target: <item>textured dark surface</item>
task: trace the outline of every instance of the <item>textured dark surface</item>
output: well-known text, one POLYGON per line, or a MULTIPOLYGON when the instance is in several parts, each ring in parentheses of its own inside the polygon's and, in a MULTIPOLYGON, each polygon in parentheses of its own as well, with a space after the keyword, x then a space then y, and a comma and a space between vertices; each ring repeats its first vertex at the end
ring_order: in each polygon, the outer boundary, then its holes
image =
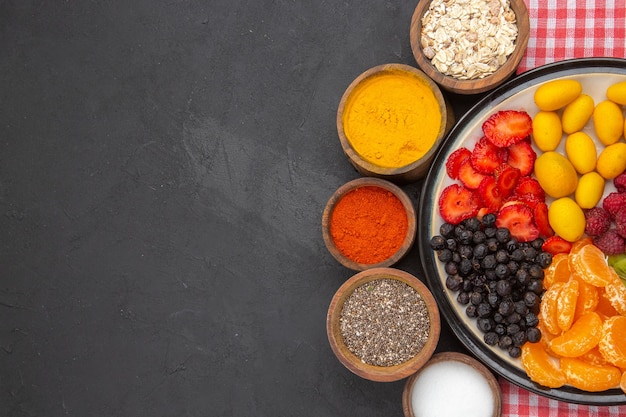
MULTIPOLYGON (((388 384, 365 381, 345 370, 332 354, 325 333, 325 314, 333 293, 353 273, 339 265, 324 248, 320 227, 322 209, 335 188, 358 176, 342 153, 335 127, 336 108, 345 88, 358 74, 375 65, 393 62, 415 65, 408 38, 411 15, 417 2, 371 1, 114 0, 110 1, 0 0, 0 416, 401 416, 402 381, 388 384)), ((421 275, 417 245, 397 267, 421 275)), ((438 351, 460 348, 445 326, 438 351)), ((450 97, 458 115, 470 105, 473 98, 450 97)), ((422 183, 404 186, 417 206, 422 183)))

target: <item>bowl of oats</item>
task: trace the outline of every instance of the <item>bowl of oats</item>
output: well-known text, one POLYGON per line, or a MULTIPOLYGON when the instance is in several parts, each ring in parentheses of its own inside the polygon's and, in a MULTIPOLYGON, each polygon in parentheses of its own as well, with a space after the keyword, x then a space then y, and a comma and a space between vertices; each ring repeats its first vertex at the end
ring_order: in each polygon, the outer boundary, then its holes
POLYGON ((420 69, 444 89, 453 93, 469 95, 482 93, 495 88, 510 78, 515 72, 526 50, 530 28, 528 12, 524 0, 425 0, 418 3, 412 17, 410 31, 410 41, 413 54, 420 69))
POLYGON ((438 343, 441 329, 439 310, 431 292, 417 277, 402 270, 386 267, 364 270, 351 277, 337 290, 329 306, 326 325, 328 338, 334 354, 345 367, 358 376, 375 382, 389 382, 401 380, 417 372, 432 356, 438 343))

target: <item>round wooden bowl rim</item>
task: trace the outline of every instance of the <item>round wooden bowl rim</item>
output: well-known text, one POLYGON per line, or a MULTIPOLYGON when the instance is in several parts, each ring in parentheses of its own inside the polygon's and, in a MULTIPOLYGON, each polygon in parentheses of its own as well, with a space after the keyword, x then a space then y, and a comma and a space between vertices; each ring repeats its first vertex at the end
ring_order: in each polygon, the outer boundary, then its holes
POLYGON ((443 74, 434 67, 429 59, 424 56, 420 42, 422 25, 421 18, 430 5, 431 0, 418 1, 412 17, 410 29, 410 43, 413 54, 420 69, 446 90, 460 94, 476 94, 485 92, 494 88, 506 81, 516 70, 526 50, 530 29, 530 22, 527 8, 523 0, 510 0, 511 9, 515 12, 518 29, 518 36, 516 40, 516 47, 505 63, 493 74, 481 79, 469 80, 461 80, 443 74))
POLYGON ((322 217, 322 232, 324 241, 328 250, 335 259, 344 266, 355 271, 360 271, 380 267, 389 267, 396 263, 406 255, 413 245, 415 241, 417 224, 415 209, 408 195, 398 186, 387 180, 371 177, 362 177, 350 181, 338 188, 329 199, 324 209, 322 217), (405 238, 399 249, 390 257, 376 264, 365 264, 359 263, 347 257, 341 253, 335 244, 330 232, 330 219, 333 211, 339 200, 349 192, 353 190, 365 186, 373 186, 381 188, 394 194, 401 202, 406 212, 408 224, 405 238))
POLYGON ((344 152, 352 162, 366 171, 377 175, 386 176, 399 176, 413 171, 422 169, 425 164, 429 164, 446 134, 449 127, 449 116, 448 114, 451 110, 447 104, 439 86, 426 74, 419 69, 405 64, 393 63, 379 65, 371 68, 362 73, 354 79, 345 91, 338 106, 336 122, 338 135, 344 152), (369 78, 382 74, 392 72, 405 72, 415 76, 425 83, 433 92, 438 102, 441 115, 440 128, 436 139, 431 148, 419 159, 411 163, 401 167, 383 167, 375 164, 363 158, 353 147, 345 133, 343 123, 343 114, 346 104, 352 93, 359 85, 362 82, 369 78))
POLYGON ((402 396, 403 409, 405 417, 414 417, 412 406, 412 393, 413 387, 420 374, 431 365, 442 362, 454 361, 463 363, 470 366, 477 371, 484 377, 492 392, 494 401, 494 408, 492 417, 500 417, 502 404, 501 397, 501 392, 499 384, 493 373, 484 365, 476 359, 468 355, 458 352, 441 352, 433 355, 427 363, 417 372, 409 377, 405 383, 402 396))
POLYGON ((378 382, 391 382, 400 380, 413 374, 421 368, 431 357, 438 343, 441 329, 440 315, 434 298, 427 286, 414 276, 404 271, 392 268, 376 268, 357 273, 345 282, 337 291, 333 297, 329 306, 326 323, 327 335, 334 354, 345 367, 355 374, 363 378, 378 382), (416 356, 401 364, 386 367, 367 364, 351 352, 343 342, 339 322, 343 304, 349 295, 358 287, 366 283, 378 279, 396 279, 409 285, 421 295, 426 304, 430 318, 430 329, 429 336, 423 348, 416 356))

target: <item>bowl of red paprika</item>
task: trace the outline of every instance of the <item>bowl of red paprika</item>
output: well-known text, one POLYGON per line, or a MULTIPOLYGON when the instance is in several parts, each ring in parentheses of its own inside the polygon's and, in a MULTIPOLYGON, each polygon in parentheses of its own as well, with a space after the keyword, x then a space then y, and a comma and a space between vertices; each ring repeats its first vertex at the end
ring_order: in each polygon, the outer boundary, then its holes
POLYGON ((357 271, 361 271, 372 268, 392 266, 405 256, 414 243, 416 231, 416 216, 414 207, 408 195, 399 187, 388 180, 372 177, 361 177, 348 182, 335 191, 325 207, 322 218, 322 232, 327 249, 336 260, 347 268, 357 271))

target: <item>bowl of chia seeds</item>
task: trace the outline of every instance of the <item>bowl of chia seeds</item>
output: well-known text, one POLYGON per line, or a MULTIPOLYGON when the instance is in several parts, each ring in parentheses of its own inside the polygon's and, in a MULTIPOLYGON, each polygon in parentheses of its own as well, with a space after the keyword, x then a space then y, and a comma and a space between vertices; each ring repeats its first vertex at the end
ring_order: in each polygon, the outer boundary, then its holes
POLYGON ((416 277, 406 272, 393 268, 373 268, 358 273, 350 278, 337 290, 329 306, 326 325, 328 338, 332 349, 339 361, 354 374, 366 379, 379 382, 389 382, 401 380, 415 373, 430 359, 438 343, 441 329, 439 312, 433 296, 427 287, 416 277))

